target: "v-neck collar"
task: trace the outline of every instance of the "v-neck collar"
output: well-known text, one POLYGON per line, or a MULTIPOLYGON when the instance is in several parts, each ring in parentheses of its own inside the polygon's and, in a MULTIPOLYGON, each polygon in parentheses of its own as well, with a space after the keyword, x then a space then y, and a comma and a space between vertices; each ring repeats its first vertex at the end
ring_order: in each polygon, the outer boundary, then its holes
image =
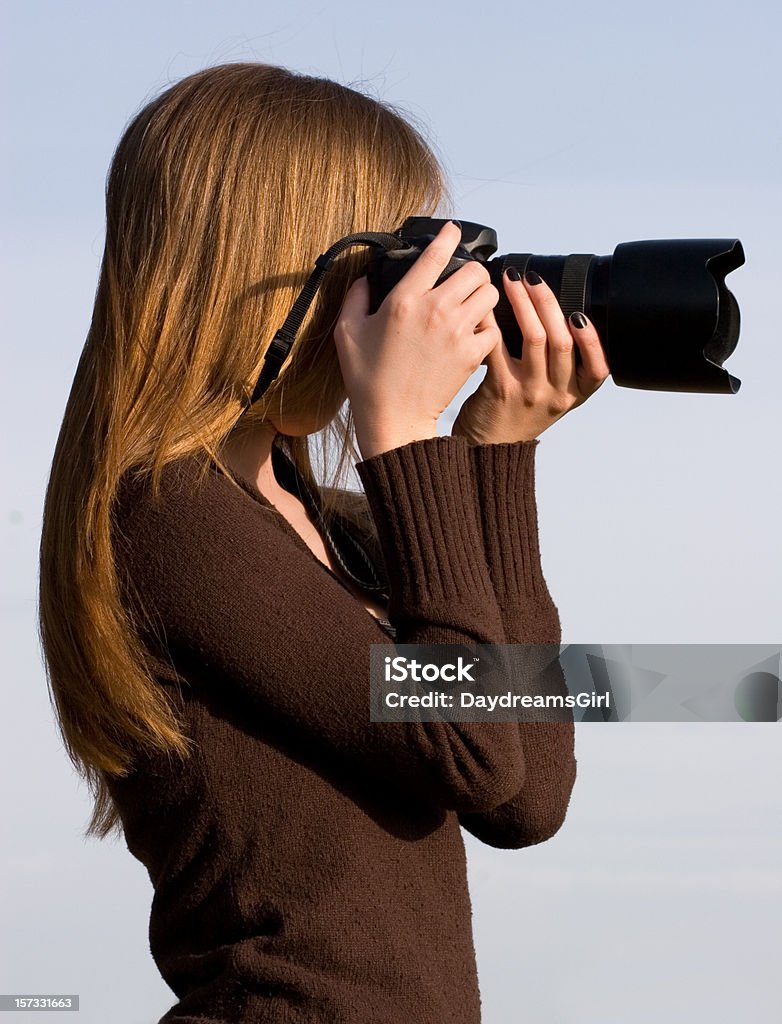
MULTIPOLYGON (((245 492, 254 500, 275 515, 282 529, 303 552, 307 555, 324 571, 339 584, 372 620, 375 624, 393 639, 396 633, 395 629, 386 618, 381 619, 374 615, 366 608, 346 582, 327 565, 321 561, 289 521, 280 511, 260 490, 255 483, 232 469, 232 476, 245 492)), ((210 460, 212 469, 221 475, 226 476, 213 460, 210 460)))

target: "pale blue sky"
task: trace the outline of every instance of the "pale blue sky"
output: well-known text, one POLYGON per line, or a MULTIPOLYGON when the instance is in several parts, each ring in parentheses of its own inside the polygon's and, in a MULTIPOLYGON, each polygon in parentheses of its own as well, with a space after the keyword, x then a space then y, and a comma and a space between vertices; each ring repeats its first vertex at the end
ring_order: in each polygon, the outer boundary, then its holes
MULTIPOLYGON (((495 226, 502 251, 611 253, 618 242, 647 238, 739 237, 748 262, 728 279, 742 309, 742 339, 728 366, 744 382, 738 396, 660 394, 617 388, 610 379, 592 400, 543 434, 536 456, 543 567, 562 619, 564 643, 781 643, 780 410, 780 43, 782 24, 778 4, 694 2, 555 4, 377 3, 135 2, 3 3, 3 190, 3 457, 1 618, 6 664, 1 783, 6 825, 0 859, 4 903, 0 991, 80 992, 83 1024, 138 1024, 156 1020, 174 1000, 148 954, 146 931, 151 891, 145 871, 119 843, 86 843, 79 837, 90 808, 54 732, 35 633, 35 575, 43 492, 62 413, 91 314, 104 230, 103 188, 109 161, 127 120, 165 85, 207 65, 244 59, 272 62, 362 88, 407 110, 425 125, 453 181, 457 216, 495 226)), ((765 725, 581 726, 578 737, 579 777, 567 822, 558 836, 537 849, 515 852, 493 851, 467 836, 485 1024, 654 1024, 661 1019, 771 1024, 779 1010, 774 978, 782 908, 779 726, 765 725)))

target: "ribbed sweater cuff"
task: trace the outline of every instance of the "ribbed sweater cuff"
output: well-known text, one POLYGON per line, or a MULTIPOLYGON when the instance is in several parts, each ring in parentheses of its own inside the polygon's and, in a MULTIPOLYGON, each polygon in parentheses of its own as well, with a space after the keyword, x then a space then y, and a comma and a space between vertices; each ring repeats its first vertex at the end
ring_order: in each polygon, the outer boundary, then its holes
POLYGON ((477 445, 470 447, 479 504, 482 510, 483 536, 486 554, 498 599, 502 605, 504 598, 523 594, 539 597, 549 596, 541 568, 535 488, 535 453, 539 440, 521 442, 477 445))
POLYGON ((444 435, 413 442, 359 462, 356 467, 375 521, 391 583, 392 608, 407 610, 457 604, 466 610, 481 609, 482 617, 491 609, 498 609, 483 548, 483 536, 469 444, 462 439, 444 435))

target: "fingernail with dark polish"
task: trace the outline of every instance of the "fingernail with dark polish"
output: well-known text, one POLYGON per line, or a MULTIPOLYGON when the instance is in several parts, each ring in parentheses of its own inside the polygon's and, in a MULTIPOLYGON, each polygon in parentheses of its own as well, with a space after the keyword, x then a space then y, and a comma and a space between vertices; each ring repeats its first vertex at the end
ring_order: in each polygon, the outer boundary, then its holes
POLYGON ((520 280, 521 276, 518 269, 514 266, 508 266, 505 271, 508 278, 512 281, 516 282, 520 280))
POLYGON ((536 285, 542 282, 542 278, 533 270, 529 270, 524 273, 524 278, 527 283, 531 285, 536 285))
POLYGON ((455 225, 461 230, 462 228, 461 222, 457 220, 452 220, 451 222, 455 225))
POLYGON ((582 329, 587 326, 587 320, 582 312, 573 312, 570 316, 570 321, 575 328, 582 329))

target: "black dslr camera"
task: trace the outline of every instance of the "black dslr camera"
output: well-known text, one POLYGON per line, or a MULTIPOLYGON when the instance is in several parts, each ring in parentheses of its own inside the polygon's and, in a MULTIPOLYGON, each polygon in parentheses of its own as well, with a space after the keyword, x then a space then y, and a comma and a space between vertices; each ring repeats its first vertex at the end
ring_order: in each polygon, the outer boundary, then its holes
MULTIPOLYGON (((597 329, 614 383, 621 386, 656 391, 736 394, 741 384, 722 365, 737 345, 740 325, 739 305, 725 284, 725 275, 746 261, 739 239, 685 239, 637 241, 618 244, 612 256, 581 254, 549 256, 516 253, 496 256, 497 232, 484 225, 462 221, 462 239, 437 284, 469 260, 482 261, 501 295, 493 312, 510 355, 519 357, 524 341, 500 280, 507 265, 520 270, 534 269, 554 292, 566 317, 576 309, 585 312, 597 329)), ((446 222, 442 219, 411 217, 394 233, 367 232, 350 235, 338 240, 321 256, 285 321, 272 340, 248 407, 258 400, 278 374, 322 278, 340 253, 355 245, 370 245, 376 250, 366 266, 370 289, 370 314, 374 312, 446 222)))
MULTIPOLYGON (((484 263, 501 296, 493 312, 510 355, 520 356, 523 339, 500 280, 507 265, 520 271, 535 270, 555 293, 566 317, 573 311, 582 310, 595 325, 603 345, 612 378, 617 385, 648 390, 709 393, 737 393, 741 382, 721 367, 738 343, 740 319, 737 301, 725 285, 725 275, 745 262, 744 252, 739 239, 699 239, 635 241, 619 244, 611 257, 588 254, 549 256, 530 254, 493 255, 497 249, 496 231, 481 224, 462 222, 462 241, 437 283, 449 276, 470 259, 484 263)), ((447 221, 428 218, 409 218, 395 234, 405 245, 373 254, 367 269, 370 284, 372 313, 447 221)))

